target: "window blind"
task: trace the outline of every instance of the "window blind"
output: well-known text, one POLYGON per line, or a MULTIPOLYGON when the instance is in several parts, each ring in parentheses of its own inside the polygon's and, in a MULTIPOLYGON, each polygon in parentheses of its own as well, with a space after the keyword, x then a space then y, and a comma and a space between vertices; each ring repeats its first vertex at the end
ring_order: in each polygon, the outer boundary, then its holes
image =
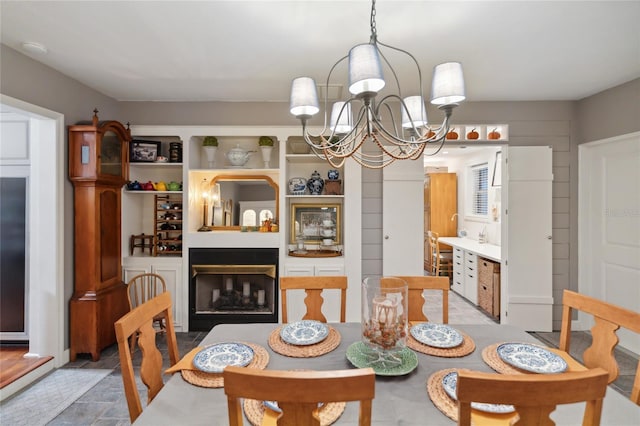
POLYGON ((488 216, 488 163, 483 164, 478 165, 471 167, 472 177, 472 214, 477 215, 488 216))

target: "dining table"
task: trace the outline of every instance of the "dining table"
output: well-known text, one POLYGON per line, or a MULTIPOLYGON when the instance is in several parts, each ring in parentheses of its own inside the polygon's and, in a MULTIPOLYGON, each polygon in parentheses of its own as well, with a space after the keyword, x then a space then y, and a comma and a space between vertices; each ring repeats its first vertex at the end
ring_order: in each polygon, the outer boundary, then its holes
MULTIPOLYGON (((483 358, 482 350, 488 346, 506 342, 514 342, 544 345, 519 327, 502 324, 463 325, 449 324, 454 328, 472 339, 475 349, 466 356, 444 357, 417 352, 417 366, 410 372, 398 375, 377 375, 375 383, 375 397, 372 410, 372 425, 388 426, 393 425, 434 425, 451 426, 457 423, 436 407, 430 398, 427 388, 428 378, 439 371, 455 368, 490 372, 494 371, 483 358)), ((283 370, 309 369, 314 370, 334 370, 355 368, 347 358, 347 348, 362 339, 361 323, 329 323, 340 336, 339 345, 329 352, 318 356, 298 357, 283 355, 273 350, 269 344, 269 336, 283 324, 267 323, 223 324, 215 326, 201 342, 200 347, 223 342, 242 342, 262 346, 269 354, 266 369, 283 370)), ((184 380, 180 372, 175 372, 166 382, 164 387, 133 424, 138 425, 228 425, 227 399, 222 387, 210 388, 194 385, 184 380)), ((607 426, 636 426, 640 424, 640 407, 609 386, 604 400, 601 424, 607 426)), ((559 405, 551 417, 558 425, 581 425, 585 403, 559 405)), ((358 425, 358 402, 349 402, 334 425, 358 425)), ((245 419, 246 426, 252 424, 245 419)))

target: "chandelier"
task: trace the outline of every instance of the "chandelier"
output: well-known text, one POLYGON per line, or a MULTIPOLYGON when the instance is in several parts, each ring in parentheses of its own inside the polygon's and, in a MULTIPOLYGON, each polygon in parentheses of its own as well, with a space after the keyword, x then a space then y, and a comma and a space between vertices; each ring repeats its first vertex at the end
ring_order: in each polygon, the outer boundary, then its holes
POLYGON ((290 112, 301 121, 304 140, 312 149, 315 155, 327 161, 334 167, 341 167, 347 158, 351 157, 364 167, 377 169, 382 168, 397 160, 415 160, 425 155, 435 155, 441 150, 450 127, 449 122, 453 109, 465 99, 465 89, 461 63, 449 62, 435 66, 432 80, 431 103, 444 112, 444 119, 440 125, 430 125, 427 120, 426 108, 423 94, 422 73, 415 57, 405 50, 382 43, 377 37, 375 0, 372 0, 370 20, 371 35, 368 43, 356 45, 343 57, 331 67, 324 87, 324 126, 318 134, 312 134, 307 127, 307 121, 320 110, 315 81, 309 77, 297 77, 292 82, 290 100, 290 112), (420 94, 406 97, 402 96, 398 77, 382 48, 389 52, 395 51, 407 56, 416 69, 420 94), (328 91, 333 71, 347 58, 350 98, 333 104, 328 122, 328 91), (395 85, 395 92, 376 98, 386 84, 383 75, 383 64, 381 58, 391 72, 395 85), (424 152, 428 144, 435 149, 430 152, 424 152))

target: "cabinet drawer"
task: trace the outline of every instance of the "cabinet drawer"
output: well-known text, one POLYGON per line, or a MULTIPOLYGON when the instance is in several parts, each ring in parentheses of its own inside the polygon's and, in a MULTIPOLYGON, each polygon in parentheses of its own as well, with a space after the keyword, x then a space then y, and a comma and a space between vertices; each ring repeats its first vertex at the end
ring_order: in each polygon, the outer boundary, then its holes
POLYGON ((464 253, 462 249, 455 247, 453 253, 454 259, 458 260, 463 261, 464 255, 464 253))
POLYGON ((475 268, 477 264, 477 256, 475 253, 467 252, 465 254, 465 264, 468 266, 472 266, 475 268))

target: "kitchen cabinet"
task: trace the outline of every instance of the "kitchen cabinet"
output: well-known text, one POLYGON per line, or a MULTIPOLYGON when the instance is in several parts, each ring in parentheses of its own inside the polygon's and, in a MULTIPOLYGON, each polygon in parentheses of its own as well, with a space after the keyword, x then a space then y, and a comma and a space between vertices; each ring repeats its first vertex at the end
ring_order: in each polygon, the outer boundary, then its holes
POLYGON ((477 254, 473 252, 464 250, 464 296, 472 303, 477 305, 478 301, 478 293, 477 289, 478 285, 477 264, 477 254))
POLYGON ((187 331, 182 322, 183 307, 182 286, 182 259, 179 257, 164 257, 160 258, 142 257, 126 257, 123 262, 123 280, 128 283, 134 276, 144 273, 154 273, 162 276, 167 287, 167 291, 171 293, 173 304, 173 314, 174 324, 176 331, 187 331))
MULTIPOLYGON (((457 216, 453 216, 457 211, 457 177, 455 173, 429 173, 425 175, 424 188, 424 232, 431 231, 437 233, 439 237, 455 237, 457 234, 457 216)), ((425 238, 424 249, 424 269, 429 270, 430 264, 428 242, 425 238)), ((450 251, 451 247, 445 244, 440 244, 440 251, 450 251)))
MULTIPOLYGON (((345 275, 345 270, 342 262, 336 262, 331 259, 314 259, 314 263, 303 263, 290 261, 285 264, 284 276, 334 276, 345 275)), ((303 290, 289 290, 287 294, 288 304, 288 317, 290 322, 294 320, 301 319, 306 311, 304 302, 305 294, 303 290)), ((324 300, 323 307, 323 312, 329 322, 335 322, 339 321, 340 303, 340 291, 330 290, 323 292, 322 296, 324 300)))

